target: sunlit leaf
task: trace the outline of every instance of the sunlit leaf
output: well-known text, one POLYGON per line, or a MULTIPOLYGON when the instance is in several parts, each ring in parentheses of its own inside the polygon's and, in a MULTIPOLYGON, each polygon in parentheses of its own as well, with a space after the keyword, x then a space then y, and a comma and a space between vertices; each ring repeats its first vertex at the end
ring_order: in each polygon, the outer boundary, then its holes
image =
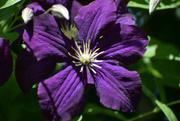
POLYGON ((19 34, 18 32, 10 32, 12 33, 8 33, 0 34, 0 37, 8 39, 10 42, 11 45, 12 43, 12 42, 18 38, 19 34))
POLYGON ((166 105, 157 100, 155 102, 164 113, 167 117, 169 120, 170 121, 178 121, 175 115, 171 109, 166 105))
POLYGON ((156 44, 152 44, 154 45, 149 45, 147 46, 147 50, 144 56, 145 57, 151 58, 155 56, 156 54, 156 50, 158 47, 158 45, 156 44))
POLYGON ((19 12, 19 8, 16 6, 12 6, 4 9, 0 9, 0 35, 1 33, 5 33, 9 30, 7 29, 11 29, 8 27, 13 23, 14 17, 15 15, 16 17, 19 12))
POLYGON ((11 6, 21 1, 22 0, 0 0, 0 9, 3 9, 11 6))
MULTIPOLYGON (((162 2, 161 2, 159 7, 157 7, 157 10, 161 10, 166 9, 175 8, 179 6, 180 5, 180 1, 178 0, 162 0, 162 2)), ((146 9, 149 9, 149 1, 145 0, 132 0, 128 3, 128 7, 134 7, 146 9)))

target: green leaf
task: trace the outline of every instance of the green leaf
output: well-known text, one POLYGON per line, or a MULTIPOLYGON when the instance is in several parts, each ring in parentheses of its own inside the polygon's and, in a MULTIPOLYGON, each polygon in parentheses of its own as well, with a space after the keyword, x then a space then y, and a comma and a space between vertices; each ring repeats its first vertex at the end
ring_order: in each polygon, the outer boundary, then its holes
POLYGON ((153 57, 156 55, 156 50, 158 47, 158 45, 156 44, 152 44, 154 45, 149 45, 147 46, 147 50, 145 54, 144 53, 144 57, 152 58, 153 57))
POLYGON ((4 9, 0 9, 0 33, 2 33, 4 27, 7 21, 11 16, 12 18, 13 13, 13 9, 11 7, 4 9))
MULTIPOLYGON (((152 47, 153 47, 153 46, 157 48, 151 48, 154 49, 156 51, 154 56, 150 56, 157 59, 163 59, 172 60, 171 58, 172 54, 174 56, 179 56, 180 52, 178 48, 174 45, 169 43, 162 42, 159 40, 153 37, 150 37, 150 41, 149 46, 152 47)), ((149 49, 148 51, 150 51, 149 49)))
MULTIPOLYGON (((162 0, 159 7, 157 7, 157 10, 167 9, 174 8, 178 7, 180 5, 180 1, 178 0, 162 0)), ((138 8, 149 9, 149 1, 145 0, 132 0, 128 3, 128 7, 134 7, 138 8)))
POLYGON ((174 113, 173 112, 168 106, 157 100, 155 102, 164 113, 167 117, 169 120, 170 121, 178 121, 174 113))
MULTIPOLYGON (((148 96, 152 101, 152 102, 156 103, 158 107, 162 110, 169 120, 170 121, 178 121, 175 115, 171 109, 165 104, 159 101, 153 93, 144 85, 143 84, 143 89, 144 95, 145 93, 147 97, 148 96)), ((156 110, 157 108, 156 112, 158 112, 159 111, 157 107, 156 110)))
POLYGON ((10 44, 13 44, 11 43, 19 37, 19 33, 17 32, 10 32, 12 33, 8 33, 0 34, 0 37, 8 39, 10 42, 10 44))
POLYGON ((11 6, 21 1, 22 0, 0 0, 0 9, 3 9, 11 6))
MULTIPOLYGON (((144 62, 144 66, 142 63, 138 65, 142 66, 141 67, 140 69, 144 71, 144 72, 141 73, 148 72, 149 72, 156 78, 158 78, 158 83, 164 85, 179 89, 179 83, 180 77, 179 73, 180 63, 180 52, 178 48, 174 45, 169 43, 162 42, 155 38, 151 37, 150 38, 150 42, 147 48, 147 52, 145 54, 142 60, 144 62)), ((145 79, 144 81, 146 81, 145 79)), ((147 80, 148 82, 148 79, 147 80)))
POLYGON ((0 33, 6 33, 8 30, 10 25, 14 23, 16 18, 13 17, 16 16, 17 16, 19 12, 19 8, 16 6, 12 6, 4 9, 0 9, 0 33))
POLYGON ((117 119, 123 120, 127 120, 123 115, 116 111, 113 111, 113 110, 98 106, 99 105, 91 104, 87 104, 84 112, 85 114, 94 115, 99 114, 97 115, 102 114, 103 114, 113 117, 117 119))

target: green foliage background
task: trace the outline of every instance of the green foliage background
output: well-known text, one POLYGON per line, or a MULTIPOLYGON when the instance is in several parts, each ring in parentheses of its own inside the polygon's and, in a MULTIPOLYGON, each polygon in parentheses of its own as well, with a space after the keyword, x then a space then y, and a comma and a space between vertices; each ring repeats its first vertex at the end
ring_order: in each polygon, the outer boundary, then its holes
MULTIPOLYGON (((149 15, 148 11, 149 7, 149 0, 131 0, 128 4, 130 12, 134 15, 137 25, 143 29, 149 36, 150 42, 147 48, 147 51, 143 58, 137 63, 130 66, 130 70, 137 70, 141 76, 143 87, 143 95, 139 105, 136 111, 131 113, 125 113, 111 110, 103 107, 100 103, 95 91, 94 87, 89 87, 86 96, 87 101, 87 105, 83 114, 79 117, 72 120, 74 121, 79 120, 86 121, 120 121, 118 120, 127 121, 165 121, 169 120, 172 121, 176 121, 180 120, 180 51, 180 0, 162 0, 162 1, 156 11, 149 15)), ((21 91, 16 81, 14 71, 9 80, 5 85, 0 87, 0 121, 46 121, 46 120, 42 113, 38 103, 37 94, 37 86, 34 86, 30 92, 31 93, 26 94, 21 91)), ((25 0, 0 0, 0 37, 6 38, 10 40, 10 44, 11 50, 13 54, 14 64, 18 53, 21 48, 12 42, 17 39, 19 35, 17 32, 12 31, 19 26, 14 27, 14 23, 22 18, 19 15, 19 11, 32 1, 25 0)), ((88 4, 90 1, 78 0, 84 5, 88 4)))

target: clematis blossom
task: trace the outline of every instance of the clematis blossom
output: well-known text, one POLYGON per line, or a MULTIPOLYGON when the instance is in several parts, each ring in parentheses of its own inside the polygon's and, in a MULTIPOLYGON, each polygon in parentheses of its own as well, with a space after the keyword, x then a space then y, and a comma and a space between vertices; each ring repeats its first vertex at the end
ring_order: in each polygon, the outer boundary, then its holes
MULTIPOLYGON (((39 103, 45 115, 49 120, 56 121, 67 121, 79 115, 83 112, 85 105, 85 92, 89 84, 94 85, 101 104, 108 108, 121 111, 134 111, 139 103, 141 96, 141 80, 139 74, 135 71, 131 71, 124 67, 119 65, 119 62, 125 65, 128 65, 137 62, 143 55, 145 53, 148 42, 148 38, 144 31, 134 25, 134 21, 131 14, 128 13, 125 3, 121 0, 97 0, 81 8, 75 18, 75 22, 78 29, 78 40, 76 40, 72 37, 65 36, 63 29, 57 22, 51 14, 43 14, 34 18, 33 34, 31 34, 27 31, 25 31, 23 37, 26 44, 39 64, 43 65, 42 61, 49 61, 59 63, 63 62, 65 65, 63 69, 57 72, 50 77, 40 81, 38 89, 38 93, 39 103)), ((21 64, 20 62, 19 65, 16 69, 20 73, 22 72, 19 68, 21 64)), ((40 75, 33 72, 34 76, 38 76, 40 75)), ((24 55, 20 58, 26 58, 24 55)), ((20 84, 23 86, 24 83, 20 84)))
POLYGON ((8 39, 0 38, 0 86, 4 85, 6 81, 8 81, 9 78, 13 70, 13 64, 12 55, 9 48, 9 41, 7 40, 8 39))
MULTIPOLYGON (((52 73, 56 65, 56 62, 50 60, 46 60, 38 61, 37 60, 30 51, 28 45, 26 45, 27 50, 22 50, 17 59, 16 64, 15 73, 17 81, 18 82, 21 89, 26 93, 31 89, 34 84, 36 84, 46 78, 48 78, 49 74, 52 73)), ((71 14, 70 18, 72 19, 77 15, 77 11, 82 7, 82 5, 76 1, 70 0, 65 0, 67 1, 61 0, 53 0, 49 1, 35 0, 36 1, 29 5, 25 8, 22 16, 23 17, 25 22, 26 22, 26 25, 22 27, 17 29, 17 30, 20 34, 21 35, 23 34, 24 30, 28 31, 29 36, 32 36, 33 34, 33 19, 32 15, 37 16, 42 14, 54 5, 59 4, 63 6, 67 7, 71 14), (33 11, 34 13, 31 12, 33 11)), ((18 38, 18 42, 22 44, 23 40, 22 36, 21 36, 18 38)))

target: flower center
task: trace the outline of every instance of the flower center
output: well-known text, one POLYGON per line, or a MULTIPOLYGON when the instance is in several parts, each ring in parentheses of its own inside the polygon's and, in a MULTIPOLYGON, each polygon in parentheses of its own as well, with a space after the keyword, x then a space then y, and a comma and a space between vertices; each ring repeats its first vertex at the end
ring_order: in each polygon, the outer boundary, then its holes
POLYGON ((85 65, 88 65, 89 64, 91 60, 90 61, 90 56, 87 54, 83 53, 81 59, 80 57, 80 61, 85 65))
POLYGON ((92 50, 90 48, 90 41, 89 39, 88 43, 85 44, 83 40, 83 48, 80 48, 82 47, 78 45, 76 41, 75 40, 75 44, 77 48, 77 51, 75 48, 71 47, 75 52, 75 53, 76 54, 72 55, 68 52, 69 55, 73 58, 77 60, 77 63, 76 61, 72 61, 75 65, 76 66, 81 66, 81 68, 80 72, 82 72, 84 67, 85 66, 87 65, 90 69, 91 70, 95 73, 97 72, 93 69, 93 66, 100 68, 101 68, 100 66, 94 63, 95 62, 102 62, 102 60, 98 60, 96 59, 99 55, 103 53, 103 51, 98 53, 97 51, 101 48, 99 48, 92 52, 92 50))

